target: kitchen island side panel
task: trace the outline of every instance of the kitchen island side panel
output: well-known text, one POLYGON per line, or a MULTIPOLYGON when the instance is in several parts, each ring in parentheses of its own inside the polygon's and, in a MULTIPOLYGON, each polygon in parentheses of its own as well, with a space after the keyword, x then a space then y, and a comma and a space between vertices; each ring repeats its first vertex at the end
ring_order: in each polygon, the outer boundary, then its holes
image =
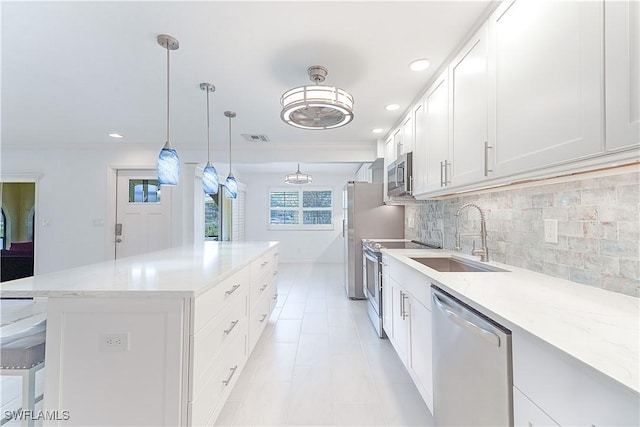
POLYGON ((45 425, 66 426, 185 425, 187 409, 183 407, 185 389, 183 363, 189 335, 185 331, 186 299, 181 297, 173 298, 94 298, 73 297, 69 298, 50 298, 48 304, 45 398, 45 410, 58 415, 56 420, 49 421, 45 425))

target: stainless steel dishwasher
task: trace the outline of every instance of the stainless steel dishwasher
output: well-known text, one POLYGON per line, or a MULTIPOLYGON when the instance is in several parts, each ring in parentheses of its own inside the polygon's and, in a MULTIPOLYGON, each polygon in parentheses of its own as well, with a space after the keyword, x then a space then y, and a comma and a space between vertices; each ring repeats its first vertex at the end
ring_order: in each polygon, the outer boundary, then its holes
POLYGON ((432 284, 432 327, 434 398, 434 420, 436 426, 513 426, 513 391, 511 349, 511 332, 507 329, 432 284))

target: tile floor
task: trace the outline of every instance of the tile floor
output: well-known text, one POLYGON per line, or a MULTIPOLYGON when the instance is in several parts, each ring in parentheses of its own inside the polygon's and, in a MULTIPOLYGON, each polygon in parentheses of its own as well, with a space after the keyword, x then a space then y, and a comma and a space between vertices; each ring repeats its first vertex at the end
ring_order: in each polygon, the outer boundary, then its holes
POLYGON ((365 301, 351 301, 346 296, 343 284, 343 266, 339 264, 279 264, 278 304, 263 334, 230 396, 216 424, 220 426, 258 426, 320 425, 363 426, 433 426, 432 416, 388 340, 379 340, 367 316, 365 301))

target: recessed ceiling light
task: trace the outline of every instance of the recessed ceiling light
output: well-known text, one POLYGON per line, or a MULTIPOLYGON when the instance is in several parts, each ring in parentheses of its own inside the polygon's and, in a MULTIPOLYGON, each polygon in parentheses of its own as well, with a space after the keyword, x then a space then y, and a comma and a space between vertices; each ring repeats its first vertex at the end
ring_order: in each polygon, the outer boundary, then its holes
POLYGON ((379 134, 383 132, 383 129, 381 128, 374 128, 376 129, 372 129, 372 133, 379 134))
POLYGON ((399 109, 401 107, 397 104, 390 104, 386 106, 385 105, 385 109, 389 111, 394 111, 399 109))
POLYGON ((409 68, 413 71, 422 71, 426 69, 430 66, 430 62, 426 59, 418 59, 413 61, 409 64, 409 68))
POLYGON ((109 137, 120 139, 124 137, 120 134, 116 133, 109 133, 108 136, 111 136, 109 137))

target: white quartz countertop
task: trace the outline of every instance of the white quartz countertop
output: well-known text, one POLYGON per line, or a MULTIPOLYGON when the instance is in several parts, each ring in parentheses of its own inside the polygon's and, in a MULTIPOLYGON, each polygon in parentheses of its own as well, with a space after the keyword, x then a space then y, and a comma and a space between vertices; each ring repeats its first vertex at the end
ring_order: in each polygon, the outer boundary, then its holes
POLYGON ((409 258, 412 257, 444 257, 451 256, 474 260, 478 258, 444 250, 386 249, 382 251, 428 276, 436 284, 510 329, 519 328, 528 332, 621 383, 635 391, 640 393, 640 299, 609 291, 494 262, 487 263, 508 271, 506 272, 439 272, 409 258))
POLYGON ((278 242, 205 242, 202 244, 173 248, 141 255, 112 260, 61 271, 5 282, 0 285, 0 295, 4 297, 110 297, 147 296, 155 297, 172 296, 196 296, 233 274, 275 246, 278 242))

